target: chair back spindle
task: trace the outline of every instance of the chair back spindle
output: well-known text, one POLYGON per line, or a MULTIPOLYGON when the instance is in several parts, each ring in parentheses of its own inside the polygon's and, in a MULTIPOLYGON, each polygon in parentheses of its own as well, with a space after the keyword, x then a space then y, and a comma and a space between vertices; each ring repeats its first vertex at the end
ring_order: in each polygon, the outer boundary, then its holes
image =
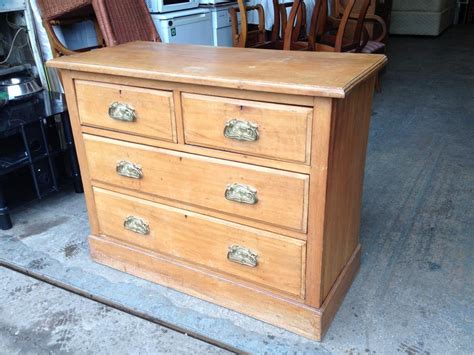
POLYGON ((263 6, 259 4, 252 6, 246 6, 242 0, 238 0, 238 7, 233 7, 229 9, 231 21, 233 44, 234 47, 257 47, 265 45, 265 19, 263 6), (247 14, 251 11, 258 11, 258 26, 254 29, 250 29, 248 22, 248 18, 247 14), (240 14, 240 29, 239 27, 238 14, 240 14))
MULTIPOLYGON (((341 30, 341 34, 337 36, 336 42, 335 51, 340 52, 342 51, 343 41, 346 34, 347 29, 349 21, 352 20, 356 21, 352 34, 352 39, 351 41, 354 46, 356 51, 360 51, 360 45, 362 33, 364 27, 364 23, 368 8, 370 4, 370 0, 348 0, 345 5, 343 14, 339 28, 341 30), (356 5, 358 10, 358 14, 353 16, 353 12, 356 5)), ((341 6, 343 0, 340 0, 341 6)))
POLYGON ((320 20, 317 21, 313 15, 312 23, 313 28, 310 31, 311 40, 314 40, 314 50, 318 51, 341 52, 361 52, 361 45, 362 33, 364 30, 364 23, 368 8, 370 4, 370 0, 348 0, 344 3, 340 0, 340 8, 343 9, 340 17, 329 16, 327 6, 325 1, 319 1, 319 6, 315 6, 315 13, 318 13, 317 9, 319 9, 320 20), (337 26, 331 29, 331 24, 337 26), (354 13, 354 8, 359 11, 354 13), (316 22, 316 26, 313 25, 314 20, 316 22))
POLYGON ((301 0, 295 0, 292 4, 288 19, 285 25, 283 50, 314 50, 316 38, 318 34, 322 33, 326 19, 325 14, 327 14, 327 5, 326 1, 318 0, 315 3, 312 14, 308 36, 302 39, 302 31, 306 36, 306 8, 304 2, 301 0))
POLYGON ((300 41, 305 41, 307 37, 306 12, 306 4, 302 1, 298 1, 294 8, 295 1, 292 3, 285 3, 279 5, 280 12, 280 16, 282 39, 286 38, 285 37, 285 31, 288 23, 292 23, 292 38, 291 36, 293 42, 300 41), (287 8, 291 6, 290 13, 291 14, 287 14, 287 8), (294 15, 292 17, 292 9, 296 8, 293 11, 294 15))

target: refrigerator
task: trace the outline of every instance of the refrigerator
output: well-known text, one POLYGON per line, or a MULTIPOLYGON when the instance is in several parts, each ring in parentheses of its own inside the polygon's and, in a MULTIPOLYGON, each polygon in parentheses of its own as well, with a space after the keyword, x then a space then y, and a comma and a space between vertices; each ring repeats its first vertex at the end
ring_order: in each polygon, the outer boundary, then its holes
POLYGON ((152 18, 161 38, 162 42, 167 43, 192 44, 213 45, 212 24, 210 11, 208 9, 199 8, 159 14, 152 14, 152 18))
MULTIPOLYGON (((230 15, 228 11, 230 7, 236 7, 238 6, 236 2, 229 2, 225 3, 218 3, 214 5, 201 5, 202 8, 206 8, 210 10, 212 21, 212 26, 213 46, 221 46, 232 47, 232 35, 230 15)), ((238 14, 239 24, 240 27, 240 14, 238 14)))

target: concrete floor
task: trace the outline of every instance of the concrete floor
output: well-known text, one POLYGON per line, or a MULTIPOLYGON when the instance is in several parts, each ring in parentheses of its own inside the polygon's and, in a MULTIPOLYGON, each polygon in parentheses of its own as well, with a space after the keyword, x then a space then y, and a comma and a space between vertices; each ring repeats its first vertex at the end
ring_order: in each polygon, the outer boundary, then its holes
MULTIPOLYGON (((466 354, 474 352, 474 156, 474 26, 452 28, 438 38, 395 37, 390 39, 389 67, 383 79, 383 92, 375 96, 366 169, 361 230, 361 240, 363 251, 361 269, 323 342, 317 343, 245 316, 90 262, 87 252, 87 218, 82 196, 71 193, 62 193, 40 204, 34 204, 14 214, 15 228, 0 235, 0 261, 73 287, 211 339, 250 353, 338 353, 351 354, 374 353, 466 354)), ((28 340, 15 342, 7 327, 27 335, 28 313, 15 312, 1 318, 6 325, 0 326, 0 352, 4 341, 14 353, 28 348, 28 340)), ((194 352, 206 344, 182 345, 178 334, 162 335, 158 329, 154 331, 160 335, 158 351, 194 352)), ((105 343, 101 332, 87 336, 87 345, 92 353, 113 352, 117 348, 111 343, 105 343)), ((44 310, 36 305, 31 298, 25 297, 24 307, 38 320, 44 310)), ((76 303, 68 298, 57 297, 55 310, 69 310, 76 303)), ((98 305, 77 299, 78 314, 94 314, 85 308, 96 309, 98 305)), ((81 344, 75 339, 66 339, 63 346, 82 352, 73 344, 81 344)), ((84 337, 79 326, 70 324, 78 338, 84 337)), ((147 352, 150 348, 137 345, 136 352, 147 352)), ((146 339, 148 332, 137 332, 136 337, 146 339)))
POLYGON ((198 340, 155 324, 61 289, 8 269, 0 267, 0 353, 5 354, 79 353, 83 354, 129 354, 139 352, 143 353, 164 354, 189 353, 224 354, 228 352, 198 340))

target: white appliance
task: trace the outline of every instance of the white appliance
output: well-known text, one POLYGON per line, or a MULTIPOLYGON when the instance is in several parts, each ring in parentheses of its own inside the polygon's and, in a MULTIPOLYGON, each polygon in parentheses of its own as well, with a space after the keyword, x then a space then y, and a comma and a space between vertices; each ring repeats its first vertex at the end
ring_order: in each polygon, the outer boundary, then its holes
POLYGON ((157 14, 152 14, 152 18, 155 25, 163 42, 168 43, 191 44, 213 45, 211 15, 208 9, 203 9, 199 8, 197 9, 187 10, 169 13, 157 14))
POLYGON ((170 12, 188 9, 197 8, 199 5, 199 0, 146 0, 146 3, 151 13, 161 13, 170 12))
MULTIPOLYGON (((219 46, 232 47, 232 36, 231 21, 229 11, 228 13, 229 8, 238 6, 235 2, 228 2, 210 6, 202 6, 210 10, 212 21, 212 28, 213 46, 219 46)), ((238 13, 239 23, 240 25, 240 17, 238 13)))
POLYGON ((226 0, 199 0, 200 4, 211 5, 219 4, 221 3, 225 3, 234 2, 232 3, 236 4, 236 0, 232 1, 226 0))

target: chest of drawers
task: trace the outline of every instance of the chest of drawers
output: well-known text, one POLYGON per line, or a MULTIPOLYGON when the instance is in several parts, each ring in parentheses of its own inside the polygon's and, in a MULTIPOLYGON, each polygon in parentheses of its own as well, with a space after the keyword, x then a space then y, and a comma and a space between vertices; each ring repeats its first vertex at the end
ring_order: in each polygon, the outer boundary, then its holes
POLYGON ((53 60, 47 64, 60 69, 66 93, 83 179, 91 229, 89 241, 92 258, 96 261, 249 315, 314 339, 321 339, 357 272, 360 257, 359 232, 362 187, 374 78, 387 59, 383 56, 372 55, 286 52, 280 51, 176 45, 137 42, 53 60))

